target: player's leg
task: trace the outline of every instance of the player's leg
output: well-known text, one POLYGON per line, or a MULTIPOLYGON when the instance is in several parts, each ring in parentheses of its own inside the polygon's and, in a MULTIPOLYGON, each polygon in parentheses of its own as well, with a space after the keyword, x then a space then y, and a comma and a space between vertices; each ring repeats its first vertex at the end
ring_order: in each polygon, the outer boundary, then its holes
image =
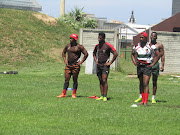
POLYGON ((143 84, 143 74, 139 74, 138 76, 139 80, 139 91, 140 93, 139 98, 134 101, 134 102, 138 103, 136 102, 141 102, 142 100, 142 94, 144 89, 143 84))
POLYGON ((103 88, 104 91, 102 92, 104 93, 103 98, 104 96, 103 101, 107 101, 107 97, 108 85, 107 81, 108 77, 108 74, 102 74, 102 78, 103 86, 104 90, 103 88))
POLYGON ((65 97, 66 97, 66 92, 69 85, 69 81, 71 77, 71 74, 67 72, 65 72, 65 80, 64 84, 63 91, 58 97, 57 95, 58 98, 65 97))
POLYGON ((104 87, 102 77, 102 73, 98 73, 97 75, 99 80, 100 85, 101 97, 95 100, 103 100, 104 94, 104 87))
POLYGON ((149 84, 150 76, 148 76, 144 74, 143 75, 143 80, 144 94, 144 105, 147 105, 148 101, 149 89, 149 84))
POLYGON ((73 76, 73 91, 72 98, 76 98, 76 93, 78 85, 78 79, 79 71, 78 73, 74 73, 73 76))
POLYGON ((156 103, 155 97, 157 89, 157 82, 158 76, 156 74, 152 74, 153 88, 152 102, 152 103, 156 103))

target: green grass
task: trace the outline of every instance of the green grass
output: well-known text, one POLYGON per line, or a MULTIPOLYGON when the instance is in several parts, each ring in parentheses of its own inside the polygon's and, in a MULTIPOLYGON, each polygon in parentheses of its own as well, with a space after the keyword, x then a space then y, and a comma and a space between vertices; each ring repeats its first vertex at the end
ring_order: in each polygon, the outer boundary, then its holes
POLYGON ((0 62, 3 66, 5 65, 13 67, 20 67, 25 66, 30 63, 35 64, 41 62, 51 62, 49 61, 60 62, 56 59, 59 59, 61 55, 60 54, 61 51, 64 46, 68 43, 69 43, 69 38, 70 34, 74 33, 78 33, 78 31, 73 30, 73 29, 64 23, 60 21, 55 25, 49 25, 38 19, 34 16, 33 15, 35 12, 19 10, 10 9, 6 9, 0 8, 0 62))
MULTIPOLYGON (((49 63, 45 63, 31 67, 26 67, 19 70, 19 75, 14 75, 0 74, 1 81, 0 86, 1 89, 0 104, 0 134, 5 135, 17 134, 40 135, 40 134, 47 135, 51 134, 54 135, 58 134, 66 135, 73 134, 78 135, 85 134, 89 135, 104 134, 110 135, 121 134, 131 135, 134 134, 138 135, 145 134, 152 135, 156 134, 160 135, 167 134, 177 135, 180 133, 179 129, 180 113, 180 103, 179 94, 180 80, 177 78, 169 76, 160 76, 158 82, 158 89, 156 98, 159 102, 153 106, 149 100, 149 106, 145 107, 141 106, 136 108, 130 107, 139 94, 138 89, 138 78, 130 78, 124 74, 117 72, 111 71, 108 79, 109 87, 108 96, 109 100, 105 102, 87 98, 89 96, 95 95, 100 96, 100 93, 98 79, 96 75, 88 75, 84 74, 84 67, 82 67, 79 77, 79 85, 76 99, 71 98, 72 91, 67 91, 67 98, 56 99, 56 96, 60 94, 62 91, 64 80, 64 66, 60 64, 49 63), (168 78, 174 78, 171 80, 168 78)), ((151 100, 152 90, 151 91, 149 98, 151 100)), ((72 87, 72 79, 70 82, 70 87, 72 87)), ((150 88, 152 89, 152 83, 150 83, 150 88)))
POLYGON ((118 60, 119 62, 118 67, 118 71, 125 74, 136 74, 136 72, 137 72, 135 67, 133 63, 132 64, 131 55, 131 48, 127 48, 125 51, 125 48, 121 48, 119 55, 119 59, 118 60), (122 56, 123 53, 123 58, 122 56))

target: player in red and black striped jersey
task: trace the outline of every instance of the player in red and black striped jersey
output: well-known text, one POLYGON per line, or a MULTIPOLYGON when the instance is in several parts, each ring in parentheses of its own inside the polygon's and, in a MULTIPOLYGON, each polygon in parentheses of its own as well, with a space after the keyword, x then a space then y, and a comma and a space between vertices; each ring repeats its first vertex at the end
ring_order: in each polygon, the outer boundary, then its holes
POLYGON ((107 101, 107 97, 108 85, 107 81, 110 68, 110 66, 115 60, 118 55, 116 50, 115 49, 110 43, 106 42, 105 41, 105 33, 99 33, 98 39, 99 43, 99 44, 96 45, 94 49, 93 54, 94 59, 97 66, 97 75, 99 79, 100 84, 101 96, 98 100, 100 100, 107 101), (109 60, 110 56, 110 53, 114 54, 113 55, 113 57, 111 61, 109 60))
POLYGON ((76 93, 78 85, 78 77, 80 69, 80 65, 87 59, 88 55, 88 53, 86 49, 81 45, 77 43, 78 35, 74 34, 71 34, 70 39, 70 44, 67 44, 63 50, 62 55, 64 62, 66 66, 65 67, 65 81, 63 91, 59 96, 57 96, 58 98, 65 97, 66 97, 66 92, 69 85, 69 81, 71 77, 72 74, 73 78, 73 91, 72 98, 76 98, 76 93), (80 58, 82 52, 84 55, 83 59, 80 62, 80 58), (67 61, 66 58, 66 52, 68 55, 67 61))

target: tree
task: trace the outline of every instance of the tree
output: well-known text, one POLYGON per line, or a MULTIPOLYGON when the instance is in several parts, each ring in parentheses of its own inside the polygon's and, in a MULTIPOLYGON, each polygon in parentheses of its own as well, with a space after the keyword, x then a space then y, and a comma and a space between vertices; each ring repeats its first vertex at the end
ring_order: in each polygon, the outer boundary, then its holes
POLYGON ((78 29, 83 27, 84 28, 96 28, 97 26, 97 21, 94 19, 85 17, 86 13, 83 12, 84 7, 82 8, 78 8, 76 6, 74 10, 70 10, 72 11, 67 13, 69 14, 65 14, 65 16, 61 19, 66 23, 67 23, 72 27, 75 29, 78 29))

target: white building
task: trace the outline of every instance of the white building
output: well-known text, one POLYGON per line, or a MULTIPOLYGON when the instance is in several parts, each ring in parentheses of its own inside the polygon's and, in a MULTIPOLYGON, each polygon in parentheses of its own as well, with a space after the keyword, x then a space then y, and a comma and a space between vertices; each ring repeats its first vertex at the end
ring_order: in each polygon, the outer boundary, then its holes
POLYGON ((133 41, 133 36, 135 36, 140 33, 144 31, 145 31, 151 27, 153 26, 149 25, 144 25, 136 24, 136 18, 135 20, 134 15, 133 10, 130 18, 127 24, 122 24, 115 28, 118 29, 119 29, 119 44, 121 44, 121 47, 131 46, 133 41))

